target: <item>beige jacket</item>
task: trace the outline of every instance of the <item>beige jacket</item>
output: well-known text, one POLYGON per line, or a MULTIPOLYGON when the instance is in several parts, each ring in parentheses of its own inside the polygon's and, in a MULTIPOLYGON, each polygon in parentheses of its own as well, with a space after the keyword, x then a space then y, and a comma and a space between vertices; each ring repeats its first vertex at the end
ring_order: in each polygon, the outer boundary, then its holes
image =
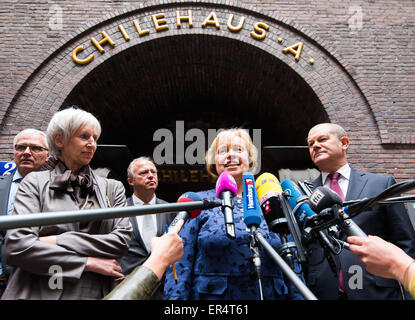
MULTIPOLYGON (((83 272, 88 256, 119 259, 128 251, 132 228, 127 217, 100 221, 96 221, 89 226, 95 234, 79 231, 79 223, 74 223, 7 230, 6 239, 6 257, 9 264, 14 266, 14 271, 2 299, 101 299, 111 291, 114 279, 110 277, 91 272, 83 272), (40 236, 57 235, 57 246, 37 240, 40 236)), ((31 172, 23 179, 16 196, 14 214, 28 214, 32 213, 74 210, 79 210, 76 203, 70 194, 53 190, 49 186, 55 175, 63 173, 61 167, 56 166, 52 171, 31 172)), ((108 198, 113 199, 113 207, 125 206, 126 202, 124 188, 121 182, 100 177, 92 173, 95 193, 101 208, 108 207, 106 190, 112 190, 112 194, 108 198)))

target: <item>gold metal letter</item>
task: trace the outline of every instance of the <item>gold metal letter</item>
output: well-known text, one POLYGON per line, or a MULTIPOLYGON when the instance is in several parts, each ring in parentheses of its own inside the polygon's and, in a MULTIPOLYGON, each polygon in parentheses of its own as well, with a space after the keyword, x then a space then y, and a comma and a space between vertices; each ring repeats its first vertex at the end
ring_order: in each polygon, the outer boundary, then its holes
POLYGON ((87 58, 83 59, 79 59, 77 56, 78 52, 85 50, 83 49, 85 48, 81 45, 79 46, 73 50, 72 55, 72 59, 78 64, 84 65, 82 64, 87 64, 93 60, 94 59, 94 55, 90 54, 87 58))
POLYGON ((126 31, 122 25, 118 25, 118 27, 123 36, 126 41, 129 41, 130 39, 130 38, 126 31))
POLYGON ((114 46, 115 44, 112 40, 107 34, 105 31, 102 31, 101 33, 103 37, 103 39, 98 42, 93 36, 91 39, 91 41, 95 46, 101 53, 104 53, 105 50, 102 47, 102 45, 108 42, 110 45, 114 46))
POLYGON ((256 31, 253 31, 250 33, 252 37, 258 40, 261 40, 265 38, 266 36, 266 32, 269 28, 270 27, 266 24, 261 22, 257 22, 256 24, 255 22, 254 29, 256 31))
POLYGON ((237 26, 233 26, 232 23, 234 15, 230 13, 227 25, 228 29, 234 32, 236 32, 241 30, 245 21, 245 17, 242 17, 240 20, 238 25, 237 26))
POLYGON ((158 14, 152 15, 152 18, 154 26, 156 30, 156 31, 160 31, 168 29, 167 21, 168 20, 164 19, 164 13, 160 13, 158 14))
POLYGON ((212 11, 202 24, 202 27, 206 27, 209 23, 209 25, 215 25, 217 29, 220 29, 220 26, 216 16, 215 12, 212 11))
POLYGON ((179 29, 181 26, 181 21, 188 21, 189 25, 189 27, 193 27, 192 15, 192 11, 190 10, 188 10, 188 16, 180 16, 180 12, 178 11, 176 11, 176 24, 179 29))
POLYGON ((144 35, 149 34, 150 30, 149 29, 141 30, 141 28, 137 20, 133 20, 134 25, 140 37, 144 35))
POLYGON ((282 49, 282 52, 285 53, 289 52, 293 54, 295 56, 295 60, 298 61, 299 61, 303 46, 303 43, 301 42, 298 43, 284 49, 282 49))

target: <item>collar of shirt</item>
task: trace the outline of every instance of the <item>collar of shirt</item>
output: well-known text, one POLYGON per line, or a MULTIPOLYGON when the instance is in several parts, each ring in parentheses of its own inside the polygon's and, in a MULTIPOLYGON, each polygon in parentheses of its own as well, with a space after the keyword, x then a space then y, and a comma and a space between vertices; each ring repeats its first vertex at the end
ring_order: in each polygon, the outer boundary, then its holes
MULTIPOLYGON (((348 182, 349 181, 351 172, 351 169, 348 163, 347 163, 336 171, 341 174, 341 179, 345 178, 348 182)), ((322 172, 322 183, 324 186, 326 182, 329 174, 331 174, 328 172, 322 172)))
MULTIPOLYGON (((144 205, 144 202, 139 198, 133 194, 133 197, 132 195, 134 205, 144 205)), ((155 194, 148 204, 151 205, 155 205, 156 203, 156 196, 155 194)))
MULTIPOLYGON (((143 216, 136 216, 136 219, 139 231, 140 231, 140 235, 142 232, 143 220, 143 216)), ((135 206, 139 206, 144 205, 144 202, 133 194, 132 199, 133 197, 133 202, 135 206)), ((152 220, 154 224, 154 230, 157 230, 157 227, 156 214, 152 214, 151 217, 153 218, 152 220)), ((153 205, 157 204, 156 203, 156 197, 155 194, 148 204, 153 205)))
MULTIPOLYGON (((347 163, 336 171, 341 174, 338 180, 339 185, 346 199, 347 195, 347 192, 350 178, 351 170, 351 169, 348 163, 347 163)), ((330 181, 331 180, 327 179, 330 173, 326 172, 322 172, 322 176, 323 186, 330 187, 330 181)))
POLYGON ((16 170, 13 176, 13 180, 11 181, 15 182, 19 179, 22 179, 23 178, 19 172, 17 171, 19 170, 16 170))

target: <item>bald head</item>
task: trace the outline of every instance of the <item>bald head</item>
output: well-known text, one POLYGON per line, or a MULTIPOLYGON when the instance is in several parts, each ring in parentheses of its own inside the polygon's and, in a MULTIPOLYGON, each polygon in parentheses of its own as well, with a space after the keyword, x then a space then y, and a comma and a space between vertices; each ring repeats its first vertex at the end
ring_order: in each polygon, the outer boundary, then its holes
POLYGON ((307 141, 311 158, 314 163, 321 171, 328 172, 334 172, 347 163, 346 153, 349 146, 349 139, 344 129, 339 125, 331 123, 321 123, 311 128, 308 134, 307 141))

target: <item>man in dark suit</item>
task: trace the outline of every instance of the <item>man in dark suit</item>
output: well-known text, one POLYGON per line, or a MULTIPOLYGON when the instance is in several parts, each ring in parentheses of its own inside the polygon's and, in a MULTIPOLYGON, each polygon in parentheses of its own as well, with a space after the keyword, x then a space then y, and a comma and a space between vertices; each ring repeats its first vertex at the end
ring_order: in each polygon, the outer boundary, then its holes
MULTIPOLYGON (((121 263, 123 272, 126 276, 133 271, 137 266, 141 265, 146 261, 150 254, 150 241, 152 237, 164 235, 166 223, 168 226, 174 218, 176 214, 159 214, 155 215, 136 216, 130 217, 130 221, 133 228, 133 233, 129 249, 127 255, 122 258, 121 263)), ((127 199, 127 206, 152 204, 150 205, 166 203, 165 201, 156 197, 155 193, 158 186, 158 181, 157 170, 155 165, 151 158, 145 157, 139 157, 131 162, 127 170, 128 182, 133 190, 133 195, 127 199)), ((154 295, 152 299, 162 300, 164 287, 163 282, 154 295)))
MULTIPOLYGON (((327 186, 334 190, 346 201, 376 196, 387 188, 395 183, 393 177, 359 171, 349 166, 346 154, 349 147, 349 139, 343 128, 335 124, 325 123, 314 126, 309 132, 307 140, 310 154, 312 160, 322 173, 313 183, 314 188, 321 186, 327 186)), ((375 276, 367 272, 364 265, 355 254, 347 250, 342 250, 339 255, 332 255, 335 265, 334 271, 324 257, 323 249, 316 242, 312 247, 312 253, 306 273, 307 284, 319 299, 347 299, 351 300, 362 299, 410 299, 410 295, 401 288, 396 280, 375 276)), ((375 235, 393 243, 403 249, 410 256, 415 257, 415 233, 403 203, 384 206, 376 206, 367 211, 361 213, 353 219, 366 234, 375 235)), ((338 235, 340 239, 345 240, 346 236, 341 230, 338 235)))
MULTIPOLYGON (((14 200, 16 193, 21 181, 29 172, 38 171, 43 164, 49 159, 46 135, 44 132, 34 129, 25 129, 16 135, 13 142, 14 150, 14 161, 17 167, 16 171, 9 175, 4 176, 0 176, 0 215, 9 215, 12 213, 14 206, 14 200)), ((2 295, 8 280, 11 270, 10 266, 7 265, 4 253, 4 239, 6 231, 3 229, 0 233, 1 267, 0 278, 0 295, 2 295)))

